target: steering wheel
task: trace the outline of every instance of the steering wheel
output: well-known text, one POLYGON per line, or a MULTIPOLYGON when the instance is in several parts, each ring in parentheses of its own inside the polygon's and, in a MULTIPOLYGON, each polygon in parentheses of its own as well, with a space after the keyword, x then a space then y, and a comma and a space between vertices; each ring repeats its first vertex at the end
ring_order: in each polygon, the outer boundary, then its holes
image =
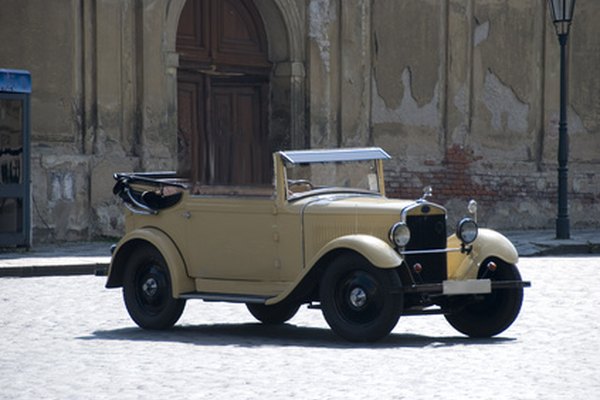
POLYGON ((313 189, 313 186, 309 180, 304 179, 290 180, 292 179, 288 180, 288 187, 291 190, 292 187, 297 186, 307 186, 309 191, 313 189))

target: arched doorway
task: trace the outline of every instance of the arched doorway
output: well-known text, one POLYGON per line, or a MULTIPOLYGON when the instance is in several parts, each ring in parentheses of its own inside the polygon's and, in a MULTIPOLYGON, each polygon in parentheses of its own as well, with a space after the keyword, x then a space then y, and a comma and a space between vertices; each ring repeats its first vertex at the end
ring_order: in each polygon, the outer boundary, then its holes
POLYGON ((272 180, 271 151, 268 132, 269 82, 272 66, 268 59, 267 41, 264 26, 252 0, 187 0, 181 13, 177 30, 176 49, 179 54, 178 85, 178 146, 179 172, 189 176, 193 181, 205 184, 236 185, 268 183, 272 180))

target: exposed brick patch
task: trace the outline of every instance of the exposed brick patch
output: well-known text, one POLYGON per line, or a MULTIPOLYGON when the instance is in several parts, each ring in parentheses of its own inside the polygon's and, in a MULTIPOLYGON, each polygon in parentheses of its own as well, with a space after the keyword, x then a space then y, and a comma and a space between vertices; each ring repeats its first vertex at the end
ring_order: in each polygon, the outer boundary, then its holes
POLYGON ((496 191, 478 183, 474 180, 470 167, 474 162, 479 161, 482 157, 476 157, 470 149, 455 145, 448 149, 444 158, 440 163, 435 164, 433 160, 426 160, 423 165, 429 167, 426 171, 411 171, 407 169, 401 170, 399 176, 400 182, 396 184, 392 183, 396 180, 393 171, 391 178, 392 182, 389 187, 389 196, 394 197, 419 197, 422 192, 422 188, 405 184, 414 180, 415 175, 423 186, 430 185, 434 187, 436 198, 447 200, 458 197, 469 196, 485 197, 495 195, 496 191))
MULTIPOLYGON (((494 220, 495 227, 510 228, 552 228, 556 217, 557 189, 557 175, 555 166, 549 164, 540 171, 534 163, 521 162, 509 165, 491 161, 483 161, 471 149, 454 146, 448 149, 444 158, 438 161, 427 159, 420 162, 420 164, 399 162, 395 165, 388 165, 386 171, 387 191, 388 197, 415 199, 421 197, 423 187, 430 184, 433 188, 433 201, 445 205, 452 202, 457 208, 460 203, 460 210, 449 210, 449 213, 463 213, 467 201, 472 198, 477 200, 489 221, 494 220)), ((600 192, 595 184, 596 175, 586 171, 579 171, 575 165, 569 172, 570 183, 569 196, 570 215, 573 226, 590 227, 599 222, 594 215, 600 210, 600 192), (578 185, 573 185, 573 181, 579 181, 578 185)))

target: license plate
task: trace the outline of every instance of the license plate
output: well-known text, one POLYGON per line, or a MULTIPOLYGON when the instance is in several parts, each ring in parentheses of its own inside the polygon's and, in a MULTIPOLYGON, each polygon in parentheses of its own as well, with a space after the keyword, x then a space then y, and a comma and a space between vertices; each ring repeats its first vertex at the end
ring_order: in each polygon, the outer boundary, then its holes
POLYGON ((470 280, 449 280, 443 281, 443 294, 448 295, 478 294, 491 293, 491 280, 487 279, 472 279, 470 280))

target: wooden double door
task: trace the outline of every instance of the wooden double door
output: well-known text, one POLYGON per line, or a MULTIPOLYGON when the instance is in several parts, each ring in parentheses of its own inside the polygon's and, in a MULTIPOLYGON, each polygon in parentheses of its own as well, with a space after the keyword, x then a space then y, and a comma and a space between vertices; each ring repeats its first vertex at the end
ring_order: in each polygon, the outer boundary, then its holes
POLYGON ((268 62, 266 37, 262 22, 252 0, 188 0, 182 12, 178 28, 177 47, 180 57, 180 67, 178 73, 178 141, 179 173, 187 175, 198 184, 229 185, 269 184, 272 179, 272 164, 268 130, 269 80, 272 65, 268 62))

